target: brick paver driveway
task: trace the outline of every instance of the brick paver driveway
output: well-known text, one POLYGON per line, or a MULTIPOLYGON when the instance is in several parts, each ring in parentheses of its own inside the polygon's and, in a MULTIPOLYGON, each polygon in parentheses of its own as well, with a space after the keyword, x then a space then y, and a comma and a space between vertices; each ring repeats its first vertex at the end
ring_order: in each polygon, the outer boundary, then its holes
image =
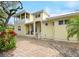
POLYGON ((10 56, 19 57, 30 57, 28 56, 35 57, 42 57, 47 56, 45 57, 56 56, 61 56, 58 51, 54 48, 51 49, 51 47, 50 49, 48 43, 40 40, 30 39, 28 39, 24 37, 17 37, 17 40, 16 49, 6 52, 3 53, 3 55, 1 53, 1 56, 10 56))
POLYGON ((27 39, 27 37, 15 37, 17 38, 16 49, 12 50, 10 50, 7 52, 0 53, 0 56, 7 56, 8 58, 8 56, 12 57, 10 56, 15 57, 59 57, 57 56, 62 57, 60 56, 69 57, 79 57, 79 43, 75 43, 65 42, 60 41, 48 40, 41 40, 31 39, 27 39))

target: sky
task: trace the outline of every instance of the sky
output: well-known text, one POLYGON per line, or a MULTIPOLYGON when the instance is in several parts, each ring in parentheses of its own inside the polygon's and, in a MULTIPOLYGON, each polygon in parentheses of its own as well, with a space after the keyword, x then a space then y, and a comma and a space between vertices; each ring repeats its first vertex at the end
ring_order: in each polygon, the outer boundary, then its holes
POLYGON ((22 4, 23 2, 23 6, 26 11, 32 12, 37 11, 43 9, 52 14, 56 14, 69 12, 70 11, 79 10, 78 6, 79 8, 79 1, 25 1, 27 2, 23 1, 22 4))
MULTIPOLYGON (((23 5, 23 10, 27 10, 25 11, 30 12, 32 13, 43 9, 44 10, 48 12, 50 14, 60 14, 69 12, 77 10, 79 10, 79 1, 21 1, 23 5)), ((11 20, 10 19, 9 23, 13 23, 13 21, 11 20)), ((12 19, 14 18, 10 18, 12 19)))

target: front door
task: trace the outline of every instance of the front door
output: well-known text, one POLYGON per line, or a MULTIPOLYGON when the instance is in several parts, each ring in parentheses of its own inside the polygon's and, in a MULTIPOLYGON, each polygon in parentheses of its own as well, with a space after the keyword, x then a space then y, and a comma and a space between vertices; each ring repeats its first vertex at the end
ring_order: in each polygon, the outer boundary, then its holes
POLYGON ((40 22, 36 22, 36 32, 39 33, 41 32, 41 23, 40 22))

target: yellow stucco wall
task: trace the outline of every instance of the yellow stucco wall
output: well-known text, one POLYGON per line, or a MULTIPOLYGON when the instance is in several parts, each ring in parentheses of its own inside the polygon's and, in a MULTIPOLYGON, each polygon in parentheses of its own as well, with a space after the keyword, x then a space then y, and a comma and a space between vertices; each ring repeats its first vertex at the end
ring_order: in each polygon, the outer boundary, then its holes
POLYGON ((48 16, 46 13, 42 13, 42 20, 44 20, 49 17, 48 16))
POLYGON ((42 38, 49 38, 50 39, 54 37, 54 33, 53 35, 54 31, 53 24, 48 22, 48 25, 46 27, 45 22, 42 22, 41 25, 41 32, 42 38))
POLYGON ((15 24, 15 30, 18 36, 19 35, 25 36, 26 34, 26 29, 24 24, 15 24), (21 26, 21 31, 18 31, 18 26, 21 26))
MULTIPOLYGON (((55 33, 54 31, 54 38, 55 40, 64 41, 68 41, 67 38, 67 30, 66 26, 67 28, 66 24, 59 25, 59 23, 58 25, 59 20, 55 20, 57 21, 53 21, 55 22, 54 29, 55 33)), ((76 37, 75 36, 69 39, 71 41, 77 41, 76 37)), ((64 19, 63 18, 63 20, 64 20, 64 19)), ((69 20, 70 20, 70 19, 69 18, 69 20)))
POLYGON ((25 25, 26 34, 28 34, 29 29, 28 26, 29 25, 25 25))
POLYGON ((48 16, 45 12, 41 13, 40 12, 40 17, 36 18, 35 17, 33 14, 33 20, 37 21, 41 21, 46 19, 48 16))
POLYGON ((66 25, 62 25, 64 24, 60 25, 58 24, 58 20, 56 21, 54 21, 54 25, 55 23, 54 28, 54 32, 55 30, 54 35, 54 39, 59 40, 66 40, 67 36, 66 25))

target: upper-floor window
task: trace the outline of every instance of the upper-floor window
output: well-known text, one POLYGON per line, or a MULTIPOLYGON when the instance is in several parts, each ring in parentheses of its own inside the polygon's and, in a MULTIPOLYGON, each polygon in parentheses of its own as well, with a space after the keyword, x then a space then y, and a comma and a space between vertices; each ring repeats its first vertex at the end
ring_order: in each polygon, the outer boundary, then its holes
POLYGON ((63 24, 63 20, 60 20, 59 23, 59 25, 62 25, 63 24))
POLYGON ((40 14, 38 14, 34 16, 36 17, 34 18, 39 18, 40 16, 40 14))
POLYGON ((25 14, 25 13, 21 14, 21 19, 25 19, 25 17, 28 18, 30 17, 30 14, 27 13, 25 14), (26 15, 26 16, 25 16, 26 15))

